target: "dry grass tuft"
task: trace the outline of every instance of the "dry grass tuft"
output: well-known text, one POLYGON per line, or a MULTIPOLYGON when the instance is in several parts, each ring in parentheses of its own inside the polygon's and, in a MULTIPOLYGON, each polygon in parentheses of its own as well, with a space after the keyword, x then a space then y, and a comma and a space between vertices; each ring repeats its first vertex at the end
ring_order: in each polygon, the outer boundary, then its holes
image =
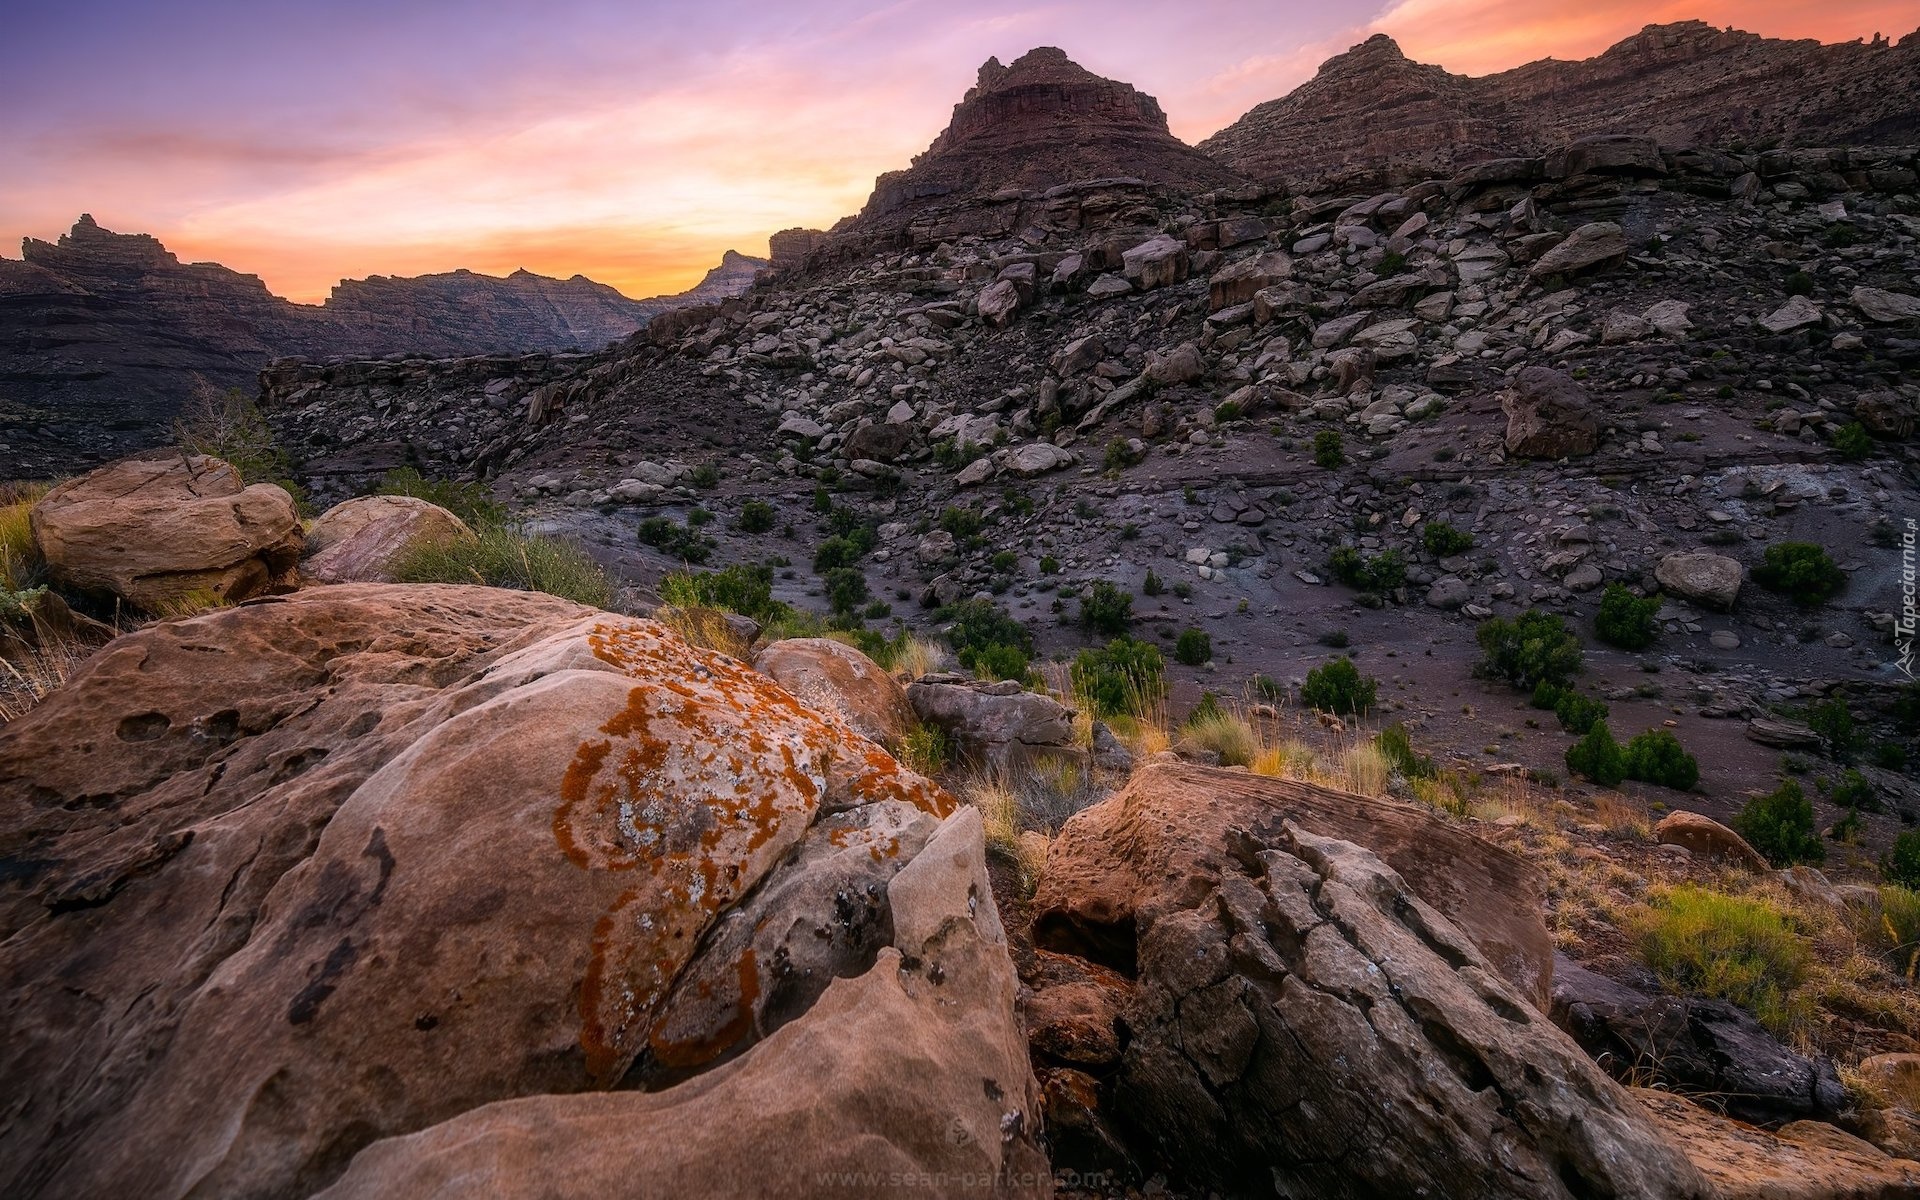
POLYGON ((69 640, 50 640, 38 646, 21 651, 13 658, 0 658, 0 725, 13 720, 32 710, 37 704, 62 686, 73 673, 92 653, 95 647, 69 640))
POLYGON ((654 618, 671 629, 691 645, 725 654, 742 662, 751 662, 754 641, 727 619, 729 614, 720 609, 695 606, 663 606, 655 611, 654 618))
POLYGON ((156 622, 189 617, 231 606, 228 600, 210 589, 196 589, 176 597, 155 603, 149 611, 156 622))
POLYGON ((894 672, 910 682, 923 676, 946 670, 950 660, 946 647, 939 642, 909 634, 895 657, 894 672))

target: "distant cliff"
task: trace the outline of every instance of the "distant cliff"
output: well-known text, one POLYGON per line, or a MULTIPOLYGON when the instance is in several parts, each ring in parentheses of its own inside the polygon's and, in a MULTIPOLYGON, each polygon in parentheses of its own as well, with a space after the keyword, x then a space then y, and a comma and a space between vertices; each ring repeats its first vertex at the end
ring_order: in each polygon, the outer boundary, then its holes
POLYGON ((163 440, 181 404, 197 385, 252 387, 259 367, 279 356, 367 358, 401 353, 445 357, 497 352, 595 350, 631 334, 660 312, 740 294, 766 262, 730 251, 697 287, 679 295, 636 300, 580 275, 562 281, 522 270, 501 278, 462 271, 408 278, 378 276, 341 282, 323 306, 300 305, 273 295, 260 278, 211 263, 183 263, 151 235, 109 232, 85 214, 57 243, 25 238, 21 260, 0 259, 0 474, 64 471, 163 440))

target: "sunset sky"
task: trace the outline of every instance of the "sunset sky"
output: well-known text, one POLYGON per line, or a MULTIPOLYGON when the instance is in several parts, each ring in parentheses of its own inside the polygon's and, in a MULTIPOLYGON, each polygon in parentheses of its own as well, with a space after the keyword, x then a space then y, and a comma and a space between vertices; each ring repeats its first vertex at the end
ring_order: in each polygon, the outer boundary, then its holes
POLYGON ((84 210, 112 230, 154 233, 185 260, 211 260, 261 275, 278 294, 318 302, 341 277, 467 269, 590 275, 637 297, 689 287, 728 247, 763 255, 769 232, 794 225, 824 227, 862 206, 876 176, 926 148, 989 54, 1008 61, 1035 45, 1058 45, 1091 71, 1128 81, 1159 98, 1177 135, 1194 142, 1310 77, 1320 62, 1377 31, 1393 34, 1410 56, 1476 75, 1543 57, 1586 57, 1649 23, 1695 18, 1775 36, 1840 40, 1913 31, 1914 0, 1687 0, 1397 0, 1336 4, 1303 0, 1188 0, 1180 5, 1098 0, 1041 3, 815 0, 488 3, 441 0, 25 0, 6 14, 7 70, 0 75, 0 244, 11 257, 21 235, 54 239, 84 210))

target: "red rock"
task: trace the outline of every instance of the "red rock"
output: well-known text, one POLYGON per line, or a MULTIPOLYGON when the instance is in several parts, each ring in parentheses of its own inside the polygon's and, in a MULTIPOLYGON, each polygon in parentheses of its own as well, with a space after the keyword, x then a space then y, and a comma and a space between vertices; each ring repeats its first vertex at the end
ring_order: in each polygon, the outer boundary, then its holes
POLYGON ((822 638, 799 638, 777 641, 761 649, 753 658, 754 669, 768 676, 809 707, 840 720, 866 738, 892 748, 918 724, 905 691, 892 676, 859 651, 840 642, 822 638))
POLYGON ((473 531, 451 512, 418 498, 403 496, 366 496, 342 502, 315 519, 306 532, 307 557, 302 561, 302 573, 323 583, 368 582, 392 582, 392 566, 401 555, 423 543, 432 544, 473 537, 473 531))

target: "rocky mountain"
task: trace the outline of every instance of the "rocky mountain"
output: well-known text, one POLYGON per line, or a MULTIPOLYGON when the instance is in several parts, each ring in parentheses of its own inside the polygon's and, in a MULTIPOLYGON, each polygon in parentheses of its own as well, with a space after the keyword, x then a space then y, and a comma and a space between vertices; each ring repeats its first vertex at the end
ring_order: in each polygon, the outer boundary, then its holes
POLYGON ((977 82, 954 108, 950 124, 908 168, 881 176, 861 213, 840 223, 821 243, 830 256, 857 257, 878 246, 899 245, 928 246, 950 237, 1002 233, 1041 224, 1044 211, 1075 208, 1082 194, 1098 194, 1093 209, 1124 207, 1128 196, 1162 188, 1189 193, 1243 182, 1230 170, 1172 136, 1159 102, 1129 85, 1092 74, 1054 47, 1039 47, 1004 65, 993 57, 980 67, 977 82))
POLYGON ((1572 61, 1545 59, 1486 77, 1467 77, 1408 59, 1392 39, 1380 34, 1325 63, 1315 77, 1285 97, 1258 106, 1198 147, 1227 167, 1252 179, 1294 182, 1338 179, 1407 182, 1491 158, 1537 155, 1581 137, 1613 133, 1645 134, 1667 147, 1797 147, 1911 145, 1920 137, 1920 31, 1897 42, 1832 44, 1779 40, 1689 21, 1648 27, 1591 59, 1572 61))
POLYGON ((559 281, 521 270, 503 279, 464 271, 408 278, 382 277, 343 281, 322 306, 296 304, 271 294, 261 279, 211 263, 183 263, 151 235, 112 233, 84 214, 57 243, 25 238, 22 259, 0 261, 0 459, 21 473, 93 462, 164 440, 174 415, 200 381, 217 388, 249 386, 264 363, 279 356, 348 357, 418 354, 439 357, 486 353, 594 349, 626 337, 659 313, 745 291, 763 261, 732 252, 694 289, 679 295, 637 301, 581 276, 559 281))

